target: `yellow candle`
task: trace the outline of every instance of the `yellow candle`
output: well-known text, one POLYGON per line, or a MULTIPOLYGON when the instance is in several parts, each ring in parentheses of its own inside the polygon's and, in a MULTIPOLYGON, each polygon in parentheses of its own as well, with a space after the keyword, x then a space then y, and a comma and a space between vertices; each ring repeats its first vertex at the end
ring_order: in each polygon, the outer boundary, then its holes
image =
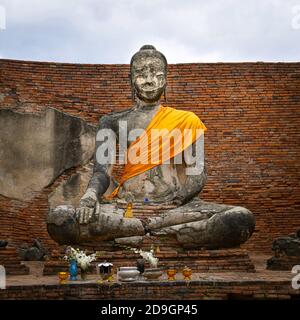
POLYGON ((130 203, 132 202, 128 203, 124 216, 126 218, 133 218, 132 203, 130 203))

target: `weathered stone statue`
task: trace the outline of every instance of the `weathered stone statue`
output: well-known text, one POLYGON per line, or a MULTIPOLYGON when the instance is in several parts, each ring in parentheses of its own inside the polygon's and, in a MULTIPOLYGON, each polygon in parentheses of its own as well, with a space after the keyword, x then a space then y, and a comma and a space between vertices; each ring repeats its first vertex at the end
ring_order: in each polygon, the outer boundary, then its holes
MULTIPOLYGON (((178 242, 185 247, 196 248, 222 248, 238 246, 249 238, 254 230, 255 222, 253 214, 245 208, 206 202, 199 199, 198 195, 205 185, 206 175, 204 166, 197 169, 196 165, 187 163, 177 164, 172 157, 169 163, 162 163, 128 179, 122 183, 117 191, 117 196, 107 201, 103 195, 109 195, 116 185, 115 179, 111 176, 112 164, 100 164, 95 157, 93 174, 87 189, 80 202, 80 207, 61 205, 50 211, 47 220, 48 230, 53 239, 62 244, 87 243, 95 243, 122 238, 141 237, 148 233, 155 235, 176 235, 178 242), (176 208, 167 211, 161 215, 154 216, 147 219, 124 218, 124 209, 119 205, 129 201, 135 203, 142 203, 149 200, 153 204, 169 203, 176 204, 176 208), (198 171, 192 175, 186 175, 186 169, 190 166, 198 171)), ((100 118, 99 129, 110 129, 119 137, 120 122, 126 122, 128 132, 134 129, 146 129, 161 108, 160 100, 167 86, 167 62, 165 57, 152 46, 146 44, 132 58, 130 66, 130 74, 134 103, 132 108, 123 112, 113 113, 100 118)), ((195 140, 191 146, 194 154, 196 144, 195 140)), ((102 142, 96 141, 96 148, 101 147, 102 142)), ((132 141, 127 141, 128 147, 132 141)))

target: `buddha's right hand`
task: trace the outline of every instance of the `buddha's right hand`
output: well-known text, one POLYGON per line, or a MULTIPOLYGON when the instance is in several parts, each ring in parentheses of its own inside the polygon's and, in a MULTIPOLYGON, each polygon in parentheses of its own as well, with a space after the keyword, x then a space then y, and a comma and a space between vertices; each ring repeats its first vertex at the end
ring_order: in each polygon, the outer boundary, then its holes
POLYGON ((97 200, 97 195, 95 190, 91 188, 88 188, 86 192, 83 196, 80 201, 80 207, 76 209, 76 217, 80 224, 88 224, 91 219, 97 203, 98 199, 97 200))

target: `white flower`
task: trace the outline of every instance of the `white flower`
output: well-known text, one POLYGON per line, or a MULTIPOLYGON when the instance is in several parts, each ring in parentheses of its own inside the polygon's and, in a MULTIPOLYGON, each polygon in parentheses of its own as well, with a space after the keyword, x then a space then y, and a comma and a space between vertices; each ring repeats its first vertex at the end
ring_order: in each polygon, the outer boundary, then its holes
POLYGON ((140 254, 141 255, 143 259, 149 263, 151 267, 156 268, 157 268, 158 263, 159 259, 154 256, 154 250, 152 249, 149 251, 144 251, 140 249, 132 248, 132 250, 136 253, 140 254))
POLYGON ((74 248, 70 247, 68 247, 66 251, 67 255, 65 256, 64 257, 65 260, 76 260, 77 264, 81 269, 86 270, 90 265, 92 261, 96 260, 96 254, 86 255, 87 254, 83 251, 78 249, 75 250, 74 248))

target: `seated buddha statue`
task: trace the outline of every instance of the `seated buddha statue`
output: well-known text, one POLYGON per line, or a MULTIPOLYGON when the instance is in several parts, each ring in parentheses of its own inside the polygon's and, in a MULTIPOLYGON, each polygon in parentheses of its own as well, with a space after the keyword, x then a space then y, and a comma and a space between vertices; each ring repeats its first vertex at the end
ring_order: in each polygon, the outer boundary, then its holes
MULTIPOLYGON (((193 112, 175 109, 160 102, 167 86, 167 61, 164 55, 150 45, 145 45, 132 57, 130 65, 130 76, 133 100, 132 108, 102 116, 99 121, 93 173, 85 193, 81 198, 79 207, 62 205, 50 210, 47 219, 48 231, 52 238, 60 244, 73 244, 98 243, 148 235, 173 235, 182 246, 188 248, 204 248, 211 249, 235 247, 247 241, 253 232, 255 225, 254 215, 246 208, 202 201, 198 196, 207 180, 204 162, 201 166, 198 161, 189 161, 195 156, 205 159, 203 148, 198 148, 207 128, 193 112), (104 158, 103 154, 105 139, 99 138, 99 133, 108 130, 118 140, 125 124, 126 132, 135 132, 126 140, 125 165, 122 177, 117 181, 112 173, 113 161, 98 161, 104 158), (134 217, 125 217, 124 202, 157 204, 172 203, 174 207, 160 214, 141 219, 134 217), (149 151, 149 135, 152 129, 167 129, 164 137, 173 141, 166 145, 160 139, 157 149, 162 153, 154 162, 145 151, 149 151), (189 132, 188 143, 183 143, 182 137, 171 137, 170 132, 177 129, 179 133, 189 132), (166 149, 170 154, 164 159, 162 155, 166 149), (147 161, 134 161, 133 154, 138 158, 147 161), (147 149, 137 151, 142 144, 147 149), (183 153, 188 150, 187 155, 183 157, 183 153)), ((111 160, 112 156, 106 158, 111 160)))

